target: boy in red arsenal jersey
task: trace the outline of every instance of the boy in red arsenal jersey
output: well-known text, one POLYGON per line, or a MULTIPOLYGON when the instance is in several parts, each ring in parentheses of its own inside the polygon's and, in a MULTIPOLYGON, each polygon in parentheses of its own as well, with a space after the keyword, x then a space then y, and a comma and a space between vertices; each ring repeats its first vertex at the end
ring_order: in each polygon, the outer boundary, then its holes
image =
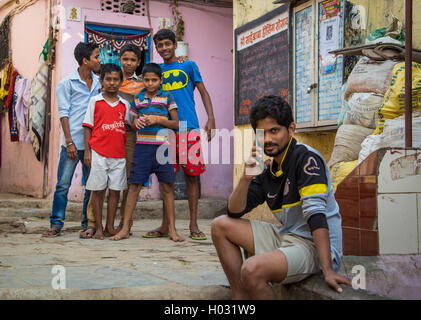
POLYGON ((127 189, 125 149, 126 139, 125 122, 128 118, 128 114, 129 106, 126 101, 120 98, 117 94, 123 79, 122 71, 120 67, 114 64, 109 63, 102 66, 100 77, 101 83, 103 87, 103 92, 91 99, 82 125, 84 128, 84 134, 85 152, 84 161, 86 165, 91 167, 91 171, 87 183, 86 188, 92 191, 93 210, 96 223, 96 234, 91 238, 104 240, 104 230, 102 224, 102 211, 103 201, 106 189, 109 188, 109 198, 106 223, 105 232, 112 235, 116 234, 114 227, 114 222, 119 199, 120 191, 127 189))

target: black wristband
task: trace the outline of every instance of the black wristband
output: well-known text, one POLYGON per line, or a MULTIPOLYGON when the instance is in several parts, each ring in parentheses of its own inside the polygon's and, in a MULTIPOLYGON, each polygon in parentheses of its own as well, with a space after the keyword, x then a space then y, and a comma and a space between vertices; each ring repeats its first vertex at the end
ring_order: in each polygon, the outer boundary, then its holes
POLYGON ((322 228, 329 229, 328 227, 327 220, 325 214, 321 213, 318 213, 313 215, 309 218, 308 223, 310 227, 310 231, 312 232, 316 230, 317 229, 322 228))

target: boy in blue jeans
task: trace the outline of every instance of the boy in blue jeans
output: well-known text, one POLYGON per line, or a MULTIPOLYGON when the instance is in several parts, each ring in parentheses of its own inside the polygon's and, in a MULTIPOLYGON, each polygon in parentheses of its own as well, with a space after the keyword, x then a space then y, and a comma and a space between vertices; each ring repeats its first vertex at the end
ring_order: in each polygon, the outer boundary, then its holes
MULTIPOLYGON (((84 140, 82 123, 90 98, 98 94, 101 89, 101 85, 98 76, 93 73, 99 70, 101 61, 98 46, 94 44, 81 42, 75 47, 74 54, 79 66, 72 74, 64 79, 58 84, 56 89, 57 101, 61 126, 64 134, 63 136, 57 175, 57 183, 54 195, 50 220, 50 229, 43 233, 43 236, 50 237, 59 236, 64 223, 66 207, 68 202, 67 196, 76 167, 80 160, 82 163, 82 171, 85 182, 89 175, 89 168, 83 163, 84 151, 84 140)), ((87 206, 90 195, 90 190, 85 190, 83 205, 83 213, 82 228, 86 229, 88 223, 86 213, 87 206)))
POLYGON ((164 207, 169 224, 169 230, 168 234, 171 240, 177 242, 185 240, 177 234, 175 226, 175 215, 174 192, 175 175, 172 162, 162 164, 159 155, 160 154, 167 158, 171 156, 167 130, 165 128, 173 129, 175 130, 179 128, 179 122, 175 100, 169 92, 164 92, 161 87, 163 81, 161 68, 157 64, 151 63, 144 66, 142 73, 145 88, 135 96, 130 111, 134 117, 132 126, 134 130, 137 130, 137 138, 131 166, 129 181, 130 185, 125 208, 123 226, 121 230, 109 240, 120 240, 129 238, 130 223, 134 209, 135 209, 138 197, 143 185, 148 180, 150 173, 155 173, 158 179, 160 190, 162 194, 164 207))

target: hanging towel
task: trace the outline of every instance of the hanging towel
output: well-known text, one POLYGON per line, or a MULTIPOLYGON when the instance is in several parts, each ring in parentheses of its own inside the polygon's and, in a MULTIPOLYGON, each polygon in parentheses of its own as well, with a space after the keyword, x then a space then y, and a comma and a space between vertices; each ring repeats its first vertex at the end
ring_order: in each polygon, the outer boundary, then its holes
POLYGON ((28 105, 29 100, 25 96, 26 91, 27 87, 30 87, 30 83, 28 79, 23 78, 19 75, 16 79, 15 87, 14 91, 16 96, 16 101, 15 110, 19 127, 19 141, 26 142, 27 136, 30 144, 30 139, 28 133, 28 128, 25 119, 25 115, 27 118, 29 103, 28 105))
POLYGON ((38 71, 33 79, 31 83, 29 116, 29 127, 30 139, 37 159, 41 162, 41 149, 44 137, 45 123, 45 115, 47 99, 48 71, 48 64, 44 60, 42 54, 41 57, 38 71))

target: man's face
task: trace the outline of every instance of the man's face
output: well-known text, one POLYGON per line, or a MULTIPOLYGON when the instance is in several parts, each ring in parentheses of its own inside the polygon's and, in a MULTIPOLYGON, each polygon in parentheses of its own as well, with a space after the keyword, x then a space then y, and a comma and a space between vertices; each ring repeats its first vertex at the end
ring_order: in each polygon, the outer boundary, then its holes
POLYGON ((121 82, 120 73, 116 71, 111 71, 113 72, 109 72, 105 73, 104 78, 101 82, 104 92, 113 94, 118 92, 121 82))
POLYGON ((156 41, 155 45, 158 53, 164 60, 165 61, 171 60, 175 55, 175 51, 177 47, 177 43, 173 43, 170 39, 163 39, 165 40, 160 40, 156 41))
POLYGON ((133 74, 140 63, 140 61, 135 53, 131 51, 127 51, 122 54, 119 59, 122 66, 123 72, 126 74, 133 74))
POLYGON ((264 153, 268 156, 275 157, 281 154, 286 148, 295 129, 295 124, 292 122, 288 129, 286 127, 279 125, 275 119, 270 117, 265 118, 257 121, 256 129, 264 129, 264 153))
POLYGON ((143 82, 146 89, 149 93, 156 93, 159 89, 159 88, 163 81, 158 75, 152 72, 146 72, 143 76, 143 82))
POLYGON ((98 48, 97 48, 93 50, 90 57, 89 60, 85 59, 84 60, 90 70, 95 72, 99 71, 101 62, 99 50, 98 48))

